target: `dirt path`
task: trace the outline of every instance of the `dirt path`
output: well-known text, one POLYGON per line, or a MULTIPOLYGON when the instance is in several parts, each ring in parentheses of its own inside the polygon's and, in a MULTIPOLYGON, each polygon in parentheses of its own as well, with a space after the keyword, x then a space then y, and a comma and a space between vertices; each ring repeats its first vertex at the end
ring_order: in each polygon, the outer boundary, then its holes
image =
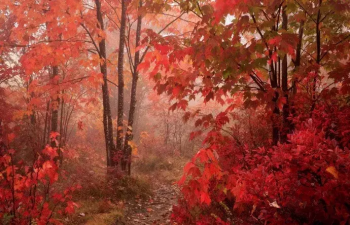
POLYGON ((155 183, 153 191, 153 197, 148 200, 135 200, 126 205, 126 212, 125 219, 127 225, 161 225, 171 224, 170 221, 170 215, 172 210, 172 206, 177 202, 178 189, 175 185, 160 183, 155 183))

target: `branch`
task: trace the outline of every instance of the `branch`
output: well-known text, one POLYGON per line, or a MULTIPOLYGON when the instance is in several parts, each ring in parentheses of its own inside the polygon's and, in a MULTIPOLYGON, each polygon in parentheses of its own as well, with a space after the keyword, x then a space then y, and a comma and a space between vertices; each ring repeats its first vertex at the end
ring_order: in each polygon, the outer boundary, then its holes
POLYGON ((281 10, 281 8, 284 2, 284 0, 283 0, 279 6, 278 9, 277 19, 277 23, 275 29, 277 31, 278 31, 280 18, 281 10))
POLYGON ((117 88, 118 86, 118 85, 112 81, 108 79, 107 80, 108 82, 116 86, 117 88))
MULTIPOLYGON (((335 43, 334 47, 335 47, 340 44, 346 40, 350 37, 350 34, 348 34, 345 38, 341 40, 336 43, 335 43)), ((320 60, 321 60, 330 52, 328 51, 327 51, 322 55, 320 60)))
POLYGON ((329 15, 330 15, 334 13, 334 11, 331 11, 327 13, 320 21, 321 24, 329 15))
POLYGON ((302 9, 311 19, 314 23, 318 23, 312 18, 312 15, 300 4, 302 3, 300 3, 296 0, 295 1, 302 9))
MULTIPOLYGON (((199 14, 192 10, 187 9, 187 14, 189 10, 190 11, 200 18, 201 18, 203 17, 199 15, 199 14)), ((180 2, 179 2, 176 0, 173 1, 178 4, 180 8, 182 8, 180 2)))
MULTIPOLYGON (((159 35, 160 34, 172 24, 177 20, 183 15, 185 14, 184 12, 182 13, 177 17, 169 23, 162 29, 157 33, 159 35)), ((141 57, 140 62, 140 64, 143 60, 150 47, 149 45, 148 45, 141 57)))
POLYGON ((196 3, 196 4, 203 18, 204 15, 198 2, 197 0, 196 3))
POLYGON ((81 23, 81 25, 87 33, 91 40, 100 58, 102 58, 100 51, 91 34, 87 28, 86 28, 84 24, 81 23))
POLYGON ((119 23, 121 22, 120 18, 118 17, 118 13, 114 7, 113 7, 109 1, 105 0, 105 1, 112 9, 115 13, 119 23))
POLYGON ((109 20, 110 21, 119 29, 120 29, 119 25, 111 18, 106 14, 106 15, 109 20))
POLYGON ((132 23, 130 23, 130 20, 128 16, 129 28, 128 26, 127 42, 126 40, 125 44, 127 51, 127 53, 129 60, 130 63, 129 64, 131 72, 133 73, 134 63, 131 55, 130 44, 130 35, 131 31, 132 23))
MULTIPOLYGON (((178 16, 166 13, 154 13, 157 14, 173 17, 177 17, 178 16)), ((198 24, 196 22, 181 18, 178 19, 181 20, 185 22, 196 24, 198 24)))
POLYGON ((249 75, 253 80, 259 87, 261 91, 266 92, 266 91, 263 85, 262 86, 262 82, 261 84, 259 80, 260 78, 259 79, 256 75, 250 74, 249 75))
POLYGON ((252 14, 250 14, 256 27, 259 34, 267 49, 268 51, 269 47, 267 41, 266 42, 265 38, 262 33, 258 25, 257 26, 257 22, 254 15, 252 14))

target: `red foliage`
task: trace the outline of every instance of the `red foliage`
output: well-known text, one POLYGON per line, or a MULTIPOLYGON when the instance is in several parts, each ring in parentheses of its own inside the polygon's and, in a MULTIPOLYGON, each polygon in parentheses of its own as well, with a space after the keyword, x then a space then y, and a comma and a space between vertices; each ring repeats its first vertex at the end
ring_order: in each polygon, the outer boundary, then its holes
MULTIPOLYGON (((179 206, 174 207, 172 219, 179 224, 220 224, 218 218, 223 221, 241 223, 255 223, 259 221, 263 223, 280 224, 288 223, 293 224, 344 224, 350 220, 349 206, 350 198, 350 176, 348 172, 350 168, 350 154, 347 148, 341 149, 337 141, 329 138, 323 130, 327 123, 323 121, 332 116, 328 114, 320 119, 319 112, 327 112, 321 107, 320 111, 316 110, 314 118, 298 126, 298 130, 289 136, 289 143, 269 148, 263 148, 252 149, 246 146, 241 146, 229 138, 223 136, 219 133, 209 141, 210 147, 201 150, 185 168, 185 175, 180 181, 184 197, 179 202, 179 206)), ((343 117, 344 111, 338 115, 335 119, 343 117)), ((339 112, 335 108, 332 112, 339 112)))
POLYGON ((57 224, 61 223, 52 218, 55 209, 62 213, 62 208, 65 213, 73 213, 75 204, 71 200, 71 192, 77 188, 75 186, 65 190, 55 190, 54 184, 58 179, 58 167, 54 159, 57 155, 56 150, 48 146, 42 152, 42 154, 36 159, 31 166, 27 166, 22 162, 15 162, 14 155, 14 150, 9 150, 8 153, 0 157, 0 216, 2 224, 46 224, 48 223, 57 224))

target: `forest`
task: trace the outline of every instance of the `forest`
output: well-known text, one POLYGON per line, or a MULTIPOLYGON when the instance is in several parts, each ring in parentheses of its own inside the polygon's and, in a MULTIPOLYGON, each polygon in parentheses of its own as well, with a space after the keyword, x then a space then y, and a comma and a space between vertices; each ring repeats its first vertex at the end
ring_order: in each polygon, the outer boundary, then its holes
POLYGON ((350 1, 346 0, 0 0, 0 225, 46 225, 51 224, 86 225, 186 225, 281 224, 350 225, 350 1))

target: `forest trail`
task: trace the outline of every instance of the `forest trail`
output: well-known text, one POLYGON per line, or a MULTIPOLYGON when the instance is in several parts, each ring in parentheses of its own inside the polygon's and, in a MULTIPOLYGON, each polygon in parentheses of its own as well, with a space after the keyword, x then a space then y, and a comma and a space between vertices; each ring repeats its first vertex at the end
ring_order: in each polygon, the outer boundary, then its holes
POLYGON ((153 189, 153 195, 150 199, 146 200, 140 199, 136 199, 130 202, 126 205, 125 216, 125 220, 127 225, 161 225, 170 224, 170 215, 172 210, 172 206, 177 203, 177 198, 179 190, 176 184, 172 184, 158 181, 154 184, 153 189))

